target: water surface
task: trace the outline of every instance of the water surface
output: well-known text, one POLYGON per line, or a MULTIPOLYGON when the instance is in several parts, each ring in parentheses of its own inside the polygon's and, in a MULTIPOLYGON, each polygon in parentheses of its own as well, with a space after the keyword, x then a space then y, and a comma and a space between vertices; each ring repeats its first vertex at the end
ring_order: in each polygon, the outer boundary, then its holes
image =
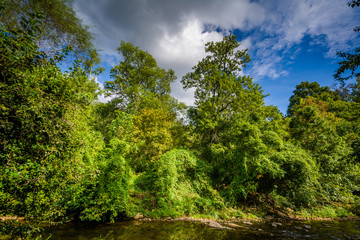
POLYGON ((122 222, 111 224, 94 224, 72 223, 49 227, 45 231, 46 236, 52 235, 50 240, 66 239, 71 240, 83 240, 88 239, 95 240, 99 239, 114 240, 122 239, 127 240, 139 240, 156 239, 160 240, 179 239, 219 240, 232 239, 314 239, 360 240, 360 221, 303 222, 299 221, 286 222, 274 221, 255 223, 249 226, 243 225, 235 230, 213 229, 203 223, 178 221, 174 222, 158 221, 153 222, 131 221, 122 222))

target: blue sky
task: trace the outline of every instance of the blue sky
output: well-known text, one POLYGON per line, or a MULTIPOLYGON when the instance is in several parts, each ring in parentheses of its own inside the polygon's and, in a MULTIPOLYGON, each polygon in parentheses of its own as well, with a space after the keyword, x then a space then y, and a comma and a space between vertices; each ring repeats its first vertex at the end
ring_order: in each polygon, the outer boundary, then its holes
POLYGON ((268 105, 272 104, 279 107, 282 112, 286 113, 288 102, 293 90, 295 90, 296 85, 303 81, 316 82, 323 86, 334 86, 335 82, 333 78, 334 71, 337 69, 339 60, 336 56, 330 57, 325 56, 329 50, 326 46, 318 45, 310 45, 313 39, 309 36, 305 36, 304 38, 298 46, 300 50, 296 51, 293 57, 286 56, 282 58, 282 67, 287 73, 275 78, 264 76, 259 79, 259 83, 267 93, 271 95, 265 98, 265 103, 268 105))
POLYGON ((92 0, 75 0, 73 4, 78 15, 90 28, 95 34, 95 45, 101 52, 106 70, 97 80, 102 84, 106 80, 110 80, 109 70, 121 60, 115 49, 119 46, 121 40, 129 41, 152 54, 160 67, 174 69, 178 79, 172 86, 172 95, 190 106, 194 102, 193 90, 184 91, 180 83, 181 77, 186 73, 201 59, 205 56, 204 44, 209 41, 220 41, 224 35, 231 33, 238 35, 238 40, 241 44, 240 48, 247 48, 253 61, 244 71, 260 84, 266 93, 271 95, 265 99, 266 104, 278 106, 281 111, 285 114, 289 98, 296 85, 303 81, 317 81, 322 85, 330 86, 334 84, 332 76, 338 65, 337 51, 345 51, 350 52, 360 45, 360 34, 352 31, 355 26, 360 25, 360 8, 351 8, 347 6, 347 0, 184 0, 108 0, 104 1, 92 0))

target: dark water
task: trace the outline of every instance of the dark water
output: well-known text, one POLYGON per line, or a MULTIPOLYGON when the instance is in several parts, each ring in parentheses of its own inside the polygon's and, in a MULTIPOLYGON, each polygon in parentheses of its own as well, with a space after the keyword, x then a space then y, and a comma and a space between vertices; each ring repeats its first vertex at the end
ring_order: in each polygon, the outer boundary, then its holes
POLYGON ((278 222, 274 221, 259 223, 255 223, 250 226, 241 225, 242 227, 235 230, 213 229, 203 223, 197 222, 150 222, 128 221, 111 224, 84 224, 74 223, 48 227, 43 235, 49 236, 51 234, 50 240, 64 239, 73 240, 80 240, 91 239, 95 240, 102 239, 111 240, 124 239, 128 240, 149 239, 167 240, 172 239, 197 239, 205 240, 209 239, 213 240, 234 239, 329 239, 360 240, 360 221, 324 222, 278 222))

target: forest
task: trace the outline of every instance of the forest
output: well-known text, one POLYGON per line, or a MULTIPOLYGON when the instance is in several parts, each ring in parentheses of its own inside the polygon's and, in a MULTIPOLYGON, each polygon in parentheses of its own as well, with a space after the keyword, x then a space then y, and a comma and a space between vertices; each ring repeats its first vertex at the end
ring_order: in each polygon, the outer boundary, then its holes
MULTIPOLYGON (((287 114, 282 113, 274 106, 264 104, 265 95, 263 88, 250 77, 241 72, 251 60, 247 50, 238 50, 239 44, 234 35, 225 35, 222 41, 205 43, 204 49, 209 54, 180 79, 184 89, 195 89, 195 106, 187 106, 171 96, 171 84, 178 78, 173 70, 160 68, 152 55, 129 42, 121 41, 117 50, 122 60, 111 69, 111 77, 105 84, 105 89, 101 90, 95 81, 95 76, 102 72, 100 55, 93 45, 91 32, 76 16, 75 11, 63 0, 40 1, 1 0, 0 8, 0 215, 22 217, 35 220, 65 222, 70 220, 85 221, 112 222, 135 217, 161 218, 187 216, 218 218, 242 218, 248 215, 282 212, 304 214, 326 213, 331 217, 360 215, 360 76, 356 71, 359 64, 359 48, 354 54, 338 52, 343 59, 335 73, 336 88, 321 86, 316 82, 300 82, 289 100, 287 114), (97 99, 101 93, 112 97, 111 101, 103 103, 97 99)), ((2 233, 15 234, 17 228, 2 221, 2 233)), ((353 7, 359 7, 359 1, 353 1, 353 7)))

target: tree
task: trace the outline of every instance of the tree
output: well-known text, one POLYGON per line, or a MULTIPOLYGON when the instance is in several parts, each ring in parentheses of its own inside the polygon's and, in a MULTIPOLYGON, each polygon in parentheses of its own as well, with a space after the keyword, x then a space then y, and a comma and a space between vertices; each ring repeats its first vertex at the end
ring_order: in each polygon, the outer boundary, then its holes
POLYGON ((313 97, 317 99, 325 101, 334 100, 339 100, 340 96, 335 92, 330 90, 330 88, 326 86, 322 87, 316 82, 309 83, 307 80, 306 82, 302 82, 295 87, 297 88, 293 91, 293 95, 290 97, 289 102, 290 102, 288 107, 287 114, 292 117, 294 113, 293 108, 300 103, 300 99, 308 97, 313 97))
POLYGON ((360 5, 360 0, 353 0, 350 2, 348 2, 348 6, 349 6, 353 8, 356 6, 359 7, 360 5))
POLYGON ((46 219, 54 219, 62 216, 64 212, 62 203, 66 202, 64 192, 69 188, 74 189, 83 176, 91 161, 91 151, 98 148, 91 144, 96 143, 101 149, 101 141, 93 135, 87 124, 86 114, 88 114, 89 106, 96 98, 97 84, 89 80, 84 70, 76 62, 71 72, 63 73, 56 63, 64 56, 58 55, 52 58, 38 48, 35 42, 41 21, 38 14, 33 13, 21 22, 22 28, 16 31, 7 29, 5 25, 0 26, 0 136, 0 206, 4 214, 46 219), (85 164, 83 151, 93 149, 87 152, 89 161, 85 164), (87 140, 92 137, 92 141, 87 140))
POLYGON ((337 84, 334 84, 334 90, 340 97, 342 101, 351 102, 360 102, 360 77, 357 77, 355 82, 350 82, 344 83, 346 82, 341 82, 337 84))
POLYGON ((354 155, 357 151, 356 147, 358 140, 358 122, 351 123, 352 120, 350 115, 358 109, 357 103, 350 103, 339 100, 330 102, 321 101, 312 97, 308 97, 301 100, 299 104, 294 107, 294 116, 290 121, 290 132, 292 137, 302 148, 310 153, 319 168, 320 175, 319 180, 327 200, 344 201, 348 201, 352 199, 351 192, 358 189, 359 183, 359 166, 354 155), (350 118, 350 122, 342 117, 350 118), (347 113, 341 113, 345 108, 347 113), (354 109, 349 108, 354 106, 354 109))
POLYGON ((85 26, 77 16, 75 11, 72 8, 72 0, 3 0, 1 1, 3 8, 0 17, 0 22, 8 29, 16 31, 21 30, 22 28, 21 22, 28 18, 28 14, 42 13, 43 18, 35 36, 35 44, 40 48, 48 52, 46 54, 62 52, 63 46, 71 47, 77 58, 81 57, 84 61, 85 67, 86 65, 90 73, 93 65, 100 63, 100 59, 96 50, 92 43, 93 35, 89 30, 88 26, 85 26))
POLYGON ((353 77, 360 77, 360 73, 356 72, 357 69, 360 64, 360 48, 355 48, 355 53, 351 54, 353 53, 338 52, 337 55, 345 60, 339 62, 340 67, 339 67, 334 75, 335 79, 342 82, 349 79, 353 77), (350 71, 351 72, 349 76, 343 77, 342 76, 346 71, 350 71))
POLYGON ((195 102, 196 108, 191 112, 192 121, 196 126, 197 131, 201 132, 203 137, 206 144, 210 144, 219 142, 221 133, 225 128, 225 123, 235 119, 244 109, 256 108, 263 96, 260 87, 256 84, 252 83, 252 79, 248 76, 241 76, 241 70, 251 60, 246 50, 236 50, 240 45, 233 34, 229 36, 225 36, 223 40, 219 42, 210 42, 206 44, 205 51, 210 54, 200 61, 197 65, 193 67, 194 71, 186 74, 181 81, 185 89, 196 88, 195 93, 195 102))
MULTIPOLYGON (((344 81, 354 77, 360 77, 360 73, 356 71, 360 64, 360 48, 356 48, 354 52, 355 53, 349 53, 341 52, 341 51, 337 53, 338 56, 346 60, 339 62, 340 67, 339 67, 334 75, 335 80, 337 80, 341 82, 345 82, 344 81), (343 77, 343 74, 348 71, 350 71, 350 75, 343 77)), ((360 6, 360 1, 358 0, 353 0, 350 2, 348 2, 348 6, 352 7, 352 8, 360 6)), ((355 33, 360 31, 360 27, 358 26, 354 28, 355 33)))
POLYGON ((141 50, 133 45, 133 44, 122 41, 119 48, 117 49, 124 59, 116 66, 111 69, 111 76, 115 81, 105 81, 105 88, 108 92, 109 95, 117 95, 115 100, 118 104, 118 108, 134 113, 140 110, 140 104, 146 104, 150 100, 149 98, 164 100, 168 98, 171 91, 170 85, 176 78, 174 71, 171 69, 167 71, 157 66, 156 60, 147 52, 141 50))
POLYGON ((357 78, 355 83, 351 84, 350 88, 351 90, 351 100, 355 102, 360 103, 360 77, 357 78))

